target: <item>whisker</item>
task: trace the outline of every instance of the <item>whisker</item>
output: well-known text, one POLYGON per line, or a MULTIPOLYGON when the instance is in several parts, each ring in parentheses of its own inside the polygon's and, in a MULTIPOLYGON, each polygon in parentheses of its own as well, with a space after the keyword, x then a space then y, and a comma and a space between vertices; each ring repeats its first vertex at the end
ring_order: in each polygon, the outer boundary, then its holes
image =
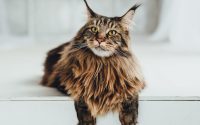
POLYGON ((118 49, 116 49, 115 53, 122 56, 128 57, 128 54, 118 49))
POLYGON ((86 47, 88 45, 85 43, 78 43, 71 45, 75 48, 81 49, 82 48, 86 47))
POLYGON ((86 43, 77 43, 72 45, 73 49, 70 50, 71 53, 74 52, 78 51, 84 48, 86 49, 88 46, 86 43))
POLYGON ((79 47, 86 46, 88 45, 85 43, 77 43, 72 45, 75 47, 79 47))

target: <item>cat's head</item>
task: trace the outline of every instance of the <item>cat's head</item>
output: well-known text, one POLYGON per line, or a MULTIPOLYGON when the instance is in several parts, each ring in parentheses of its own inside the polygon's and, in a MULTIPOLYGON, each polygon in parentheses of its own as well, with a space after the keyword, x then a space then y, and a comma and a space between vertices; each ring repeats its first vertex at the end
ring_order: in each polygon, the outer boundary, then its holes
POLYGON ((84 44, 83 42, 82 44, 83 46, 87 46, 94 54, 100 57, 107 57, 118 54, 123 56, 127 56, 129 53, 128 47, 129 37, 129 31, 130 25, 136 10, 139 6, 140 5, 135 5, 126 12, 123 16, 119 17, 108 17, 100 15, 94 12, 89 6, 86 1, 87 0, 84 0, 87 7, 88 20, 85 26, 80 30, 78 34, 79 38, 83 39, 84 44))

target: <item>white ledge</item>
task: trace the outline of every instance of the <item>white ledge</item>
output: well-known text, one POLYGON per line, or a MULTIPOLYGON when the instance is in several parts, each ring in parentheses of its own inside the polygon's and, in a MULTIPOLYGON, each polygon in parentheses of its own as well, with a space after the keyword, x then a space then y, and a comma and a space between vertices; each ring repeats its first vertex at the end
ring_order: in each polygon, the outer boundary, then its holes
MULTIPOLYGON (((200 97, 198 96, 190 96, 186 97, 174 96, 142 96, 138 99, 141 101, 200 101, 200 97)), ((43 97, 37 96, 39 97, 16 97, 4 98, 0 98, 0 101, 72 101, 74 100, 69 97, 62 97, 56 96, 52 97, 54 96, 50 97, 43 97)))
MULTIPOLYGON (((200 85, 200 81, 199 77, 200 71, 200 61, 199 54, 191 53, 178 52, 169 50, 166 45, 162 44, 146 44, 142 43, 136 45, 133 49, 140 61, 141 66, 143 69, 144 74, 147 84, 145 89, 140 94, 140 101, 200 101, 200 90, 199 92, 200 85)), ((42 43, 44 44, 39 44, 28 47, 24 47, 8 50, 0 50, 1 63, 0 68, 0 76, 2 76, 0 80, 0 101, 73 101, 68 97, 64 96, 55 89, 42 86, 39 83, 41 79, 43 72, 43 63, 46 56, 46 52, 57 45, 42 43)))

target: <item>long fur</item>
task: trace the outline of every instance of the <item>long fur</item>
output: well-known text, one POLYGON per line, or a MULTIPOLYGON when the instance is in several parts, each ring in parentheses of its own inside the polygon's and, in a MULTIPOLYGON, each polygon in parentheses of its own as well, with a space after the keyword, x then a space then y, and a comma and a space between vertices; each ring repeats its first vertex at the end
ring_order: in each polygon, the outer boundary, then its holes
MULTIPOLYGON (((46 60, 45 67, 45 73, 43 77, 41 84, 55 87, 66 94, 71 96, 75 101, 82 100, 87 104, 88 108, 93 116, 102 115, 110 111, 119 111, 122 105, 121 104, 127 100, 138 96, 138 92, 144 88, 145 83, 135 56, 129 51, 128 45, 130 41, 128 29, 126 29, 122 20, 120 25, 121 18, 110 18, 101 16, 94 20, 98 25, 98 22, 102 22, 106 27, 109 23, 112 26, 118 25, 118 30, 122 33, 118 36, 117 40, 121 40, 121 46, 116 49, 118 53, 114 53, 110 56, 106 56, 102 57, 95 54, 85 43, 84 35, 85 31, 87 36, 91 32, 86 32, 88 25, 94 25, 92 19, 82 28, 80 30, 74 39, 68 43, 62 45, 50 51, 46 60)), ((128 10, 130 11, 135 10, 137 6, 135 8, 128 10)), ((93 16, 95 14, 92 10, 93 16)), ((127 18, 131 18, 128 15, 127 18)), ((114 44, 118 45, 117 43, 114 44)))
POLYGON ((144 87, 144 81, 142 76, 138 68, 139 68, 136 59, 132 56, 128 58, 121 56, 114 56, 106 58, 101 58, 95 55, 88 49, 84 49, 78 50, 72 46, 72 42, 71 45, 65 47, 61 54, 61 58, 58 62, 54 67, 54 71, 51 75, 48 84, 51 85, 55 78, 59 76, 61 86, 65 86, 65 90, 76 100, 83 98, 87 104, 93 116, 100 115, 98 114, 103 114, 111 110, 115 111, 119 109, 122 102, 130 97, 136 96, 139 91, 144 87))

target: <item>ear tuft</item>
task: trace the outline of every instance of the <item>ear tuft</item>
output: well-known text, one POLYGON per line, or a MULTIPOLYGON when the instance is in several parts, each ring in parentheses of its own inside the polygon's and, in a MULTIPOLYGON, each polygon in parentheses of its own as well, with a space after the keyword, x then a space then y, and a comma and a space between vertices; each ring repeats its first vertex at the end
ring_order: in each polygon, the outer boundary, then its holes
POLYGON ((129 28, 132 22, 132 20, 134 16, 135 12, 141 5, 142 4, 137 4, 135 5, 128 10, 122 17, 119 18, 121 18, 121 22, 123 23, 126 28, 129 28))
POLYGON ((136 11, 141 5, 142 4, 138 4, 134 5, 131 9, 130 7, 130 10, 136 11))
POLYGON ((88 16, 89 19, 95 17, 97 17, 97 15, 89 6, 86 0, 84 0, 85 4, 87 8, 87 12, 88 16))

